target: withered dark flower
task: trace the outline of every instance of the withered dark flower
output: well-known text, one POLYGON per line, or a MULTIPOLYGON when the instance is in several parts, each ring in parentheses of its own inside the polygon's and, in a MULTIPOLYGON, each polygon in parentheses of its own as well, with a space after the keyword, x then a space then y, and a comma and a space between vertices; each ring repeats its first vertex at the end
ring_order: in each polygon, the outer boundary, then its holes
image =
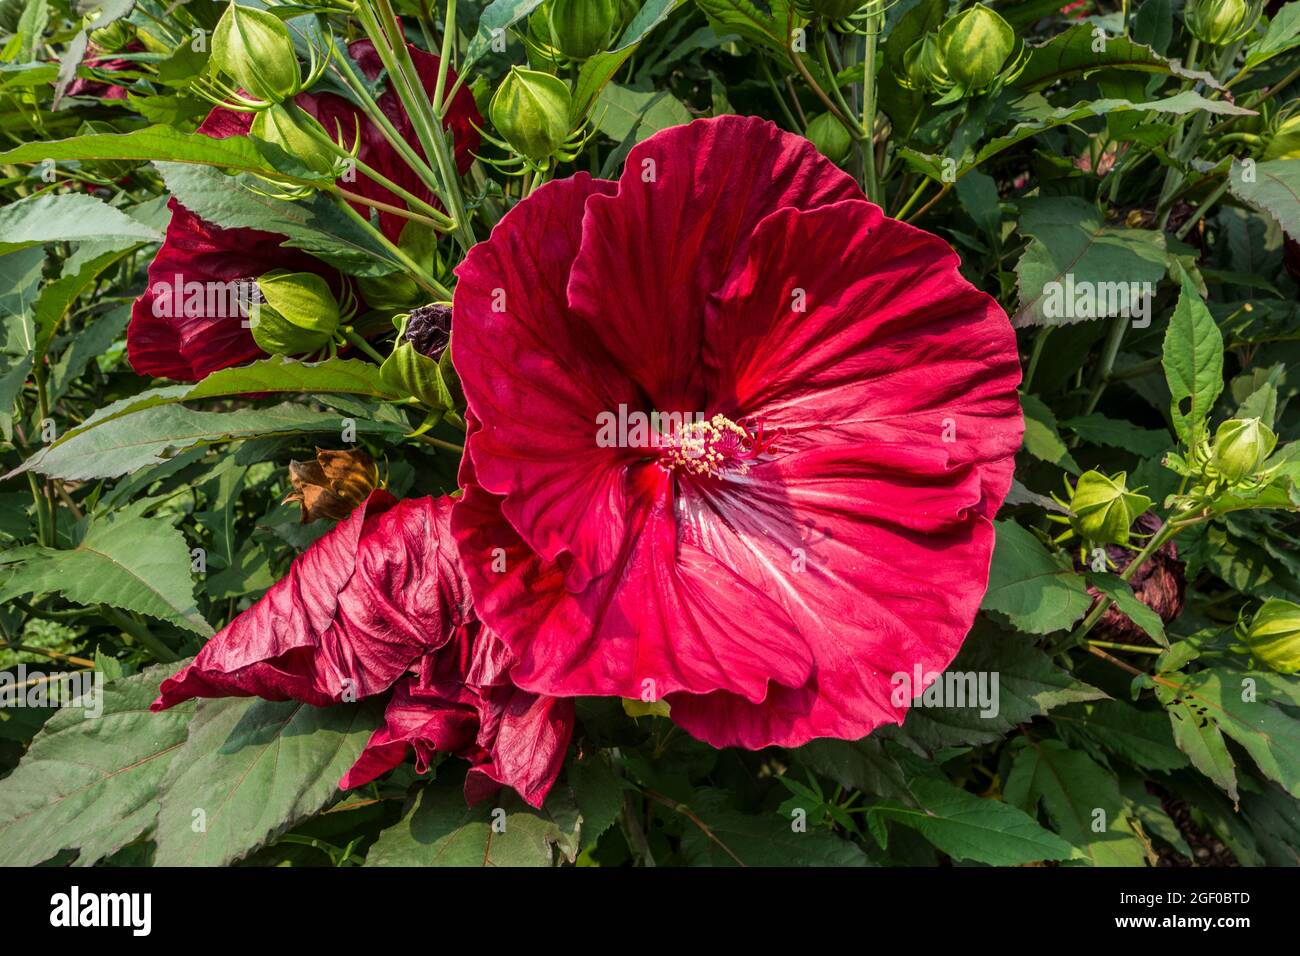
POLYGON ((305 524, 322 518, 337 522, 346 517, 369 496, 378 483, 378 470, 372 457, 363 450, 328 450, 316 448, 316 460, 304 462, 291 461, 289 465, 290 478, 294 490, 285 498, 284 502, 298 501, 301 507, 301 522, 305 524))
POLYGON ((449 343, 452 317, 452 309, 450 305, 442 304, 431 304, 419 308, 411 312, 405 328, 405 338, 410 341, 417 352, 435 361, 439 359, 449 343))
MULTIPOLYGON (((1166 624, 1175 619, 1183 610, 1186 589, 1185 564, 1178 559, 1177 548, 1173 541, 1168 541, 1134 574, 1129 583, 1138 599, 1157 613, 1166 624)), ((1147 643, 1145 632, 1126 615, 1112 605, 1097 624, 1096 634, 1104 639, 1127 643, 1147 643)), ((1129 566, 1136 554, 1134 550, 1113 545, 1106 547, 1115 573, 1121 573, 1129 566)), ((1134 531, 1146 535, 1154 533, 1162 523, 1153 511, 1147 511, 1134 523, 1134 531)), ((1095 599, 1097 591, 1090 587, 1089 591, 1095 599)))

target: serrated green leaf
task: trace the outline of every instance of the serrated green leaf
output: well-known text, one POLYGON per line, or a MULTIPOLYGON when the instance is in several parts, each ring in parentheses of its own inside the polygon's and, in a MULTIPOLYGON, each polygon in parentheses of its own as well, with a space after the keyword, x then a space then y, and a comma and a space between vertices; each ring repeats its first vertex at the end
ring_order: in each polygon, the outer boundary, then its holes
POLYGON ((1035 457, 1064 469, 1077 476, 1081 471, 1059 434, 1055 417, 1050 408, 1034 395, 1022 393, 1020 397, 1025 423, 1023 442, 1024 449, 1035 457))
POLYGON ((1273 217, 1291 238, 1300 240, 1300 159, 1280 159, 1257 163, 1253 160, 1244 161, 1234 158, 1229 176, 1229 188, 1234 196, 1273 217))
POLYGON ((1003 790, 1006 801, 1032 814, 1041 803, 1056 831, 1082 852, 1083 859, 1094 866, 1142 866, 1146 859, 1145 850, 1134 830, 1115 778, 1081 751, 1073 750, 1060 741, 1025 739, 1014 760, 1003 790))
POLYGON ((1034 634, 1045 634, 1068 627, 1082 617, 1091 603, 1083 578, 1074 571, 1068 559, 1048 551, 1029 531, 1013 522, 1004 520, 995 522, 997 539, 990 571, 989 586, 981 607, 1004 615, 1019 629, 1034 634))
POLYGON ((870 812, 917 830, 938 849, 957 860, 971 860, 997 866, 1011 866, 1046 860, 1066 860, 1075 854, 1069 843, 1044 828, 1022 811, 1006 803, 976 796, 942 780, 924 777, 911 781, 911 790, 919 804, 919 808, 892 804, 877 804, 870 812))
POLYGON ((570 793, 561 786, 554 787, 540 810, 530 808, 509 791, 497 799, 469 808, 463 795, 463 772, 439 773, 439 779, 421 790, 417 804, 399 823, 381 832, 366 858, 366 866, 479 867, 545 867, 553 865, 557 854, 571 861, 577 853, 580 831, 578 810, 570 793))
MULTIPOLYGON (((133 414, 113 418, 94 428, 85 430, 34 455, 6 478, 30 469, 47 476, 74 479, 118 477, 145 466, 161 463, 180 451, 197 446, 245 438, 330 432, 341 433, 346 418, 336 413, 318 411, 299 405, 287 403, 265 409, 247 409, 236 412, 206 412, 172 404, 149 407, 133 414)), ((357 434, 383 435, 396 440, 408 430, 394 423, 347 419, 354 422, 357 434)))
POLYGON ((1149 458, 1160 454, 1172 445, 1173 440, 1167 431, 1139 427, 1129 422, 1110 418, 1098 413, 1062 420, 1061 426, 1073 432, 1083 440, 1091 444, 1122 449, 1143 458, 1149 458))
POLYGON ((60 194, 44 193, 21 200, 0 208, 0 255, 48 242, 120 239, 127 243, 162 241, 160 233, 101 200, 89 195, 74 193, 60 194))
POLYGON ((867 857, 860 848, 826 829, 809 826, 800 830, 797 821, 774 812, 759 814, 742 813, 731 808, 727 794, 719 790, 703 789, 690 800, 689 808, 699 822, 690 821, 683 835, 682 850, 689 865, 702 866, 868 866, 867 857))
POLYGON ((1076 735, 1082 734, 1103 752, 1112 752, 1147 770, 1172 771, 1188 766, 1188 759, 1175 743, 1167 716, 1158 710, 1144 710, 1124 701, 1108 700, 1064 707, 1052 713, 1052 723, 1073 740, 1076 735))
POLYGON ((1094 35, 1095 25, 1091 23, 1080 23, 1070 27, 1044 44, 1030 49, 1030 56, 1025 68, 1014 80, 1014 86, 1024 89, 1042 89, 1062 79, 1085 76, 1097 70, 1108 69, 1140 72, 1193 79, 1215 88, 1221 86, 1209 72, 1187 70, 1178 61, 1165 58, 1149 47, 1123 36, 1107 35, 1101 43, 1094 35))
POLYGON ((1178 436, 1186 443, 1195 440, 1198 430, 1204 423, 1223 387, 1223 339, 1213 317, 1188 278, 1183 276, 1181 293, 1163 342, 1162 363, 1171 395, 1171 418, 1178 436))
POLYGON ((1169 646, 1161 616, 1138 599, 1127 582, 1117 575, 1109 573, 1089 572, 1086 577, 1089 583, 1103 594, 1111 598, 1115 607, 1137 625, 1155 642, 1165 647, 1169 646))
POLYGON ((89 866, 153 830, 158 811, 157 787, 171 760, 184 742, 193 704, 187 703, 155 716, 147 710, 162 680, 176 671, 180 665, 162 665, 104 687, 102 716, 88 719, 80 709, 61 709, 39 732, 15 772, 0 782, 0 866, 30 866, 38 864, 65 850, 78 850, 77 865, 89 866))
POLYGON ((1133 289, 1154 288, 1168 271, 1164 235, 1156 230, 1132 229, 1107 225, 1095 205, 1075 197, 1048 197, 1025 202, 1019 231, 1034 238, 1017 263, 1021 307, 1013 317, 1015 326, 1060 325, 1115 315, 1132 300, 1133 289), (1077 290, 1088 290, 1095 298, 1092 307, 1076 308, 1077 290))
POLYGON ((567 767, 567 778, 582 818, 581 834, 583 847, 593 844, 617 819, 624 805, 625 783, 603 756, 598 753, 586 759, 572 761, 567 767))
POLYGON ((160 784, 161 803, 156 834, 158 866, 222 866, 238 860, 324 807, 339 793, 338 781, 354 763, 379 720, 379 706, 347 704, 322 709, 294 701, 274 702, 251 698, 228 698, 201 701, 189 726, 188 737, 160 784))
POLYGON ((213 632, 195 605, 190 550, 182 534, 166 518, 146 518, 135 515, 93 522, 77 548, 65 550, 32 547, 22 561, 7 565, 0 580, 0 602, 19 595, 57 593, 69 601, 92 607, 100 603, 144 614, 207 637, 213 632))

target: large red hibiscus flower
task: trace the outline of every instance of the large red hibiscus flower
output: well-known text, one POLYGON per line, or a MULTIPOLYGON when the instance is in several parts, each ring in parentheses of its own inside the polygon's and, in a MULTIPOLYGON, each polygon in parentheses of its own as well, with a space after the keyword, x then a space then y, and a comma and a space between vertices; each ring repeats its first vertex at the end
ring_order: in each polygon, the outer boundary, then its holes
POLYGON ((1015 338, 1003 310, 959 275, 957 255, 934 235, 887 218, 807 142, 758 119, 728 116, 666 130, 633 148, 618 183, 578 176, 546 185, 514 209, 459 267, 452 355, 467 395, 470 428, 452 525, 479 615, 515 656, 514 683, 541 694, 666 699, 678 724, 714 745, 797 745, 815 737, 858 738, 906 713, 890 701, 892 674, 941 671, 958 652, 985 590, 993 541, 991 519, 1008 490, 1022 431, 1015 338))
MULTIPOLYGON (((344 279, 334 268, 302 251, 286 248, 280 235, 253 229, 220 227, 207 223, 173 200, 168 204, 173 213, 164 241, 149 268, 147 289, 134 305, 128 332, 128 358, 139 374, 189 381, 200 379, 212 371, 250 361, 262 354, 245 323, 244 309, 231 309, 226 298, 199 296, 204 304, 182 309, 155 306, 160 292, 170 293, 176 302, 184 302, 183 289, 252 280, 274 269, 315 272, 325 277, 337 292, 344 279)), ((335 93, 301 94, 294 101, 332 133, 341 129, 350 146, 356 129, 360 131, 359 159, 385 177, 425 201, 434 201, 431 193, 360 110, 335 93)), ((452 132, 457 163, 462 173, 468 169, 480 139, 475 124, 481 124, 471 93, 463 86, 452 101, 445 123, 452 132)), ((205 120, 197 132, 219 139, 248 133, 252 115, 217 107, 205 120)), ((422 152, 410 122, 393 90, 387 90, 376 102, 395 128, 418 152, 422 152)), ((357 40, 348 48, 364 74, 373 81, 383 68, 370 40, 357 40)), ((401 200, 361 173, 346 188, 367 198, 401 206, 401 200)), ((420 79, 431 96, 436 84, 438 58, 412 47, 411 52, 420 79)), ((406 220, 392 213, 380 213, 380 229, 395 242, 406 220)))
POLYGON ((321 706, 390 693, 384 721, 340 785, 345 789, 362 785, 398 765, 413 747, 422 773, 433 751, 453 753, 472 763, 464 788, 472 803, 507 785, 538 807, 558 775, 573 727, 573 704, 518 689, 509 681, 510 657, 505 647, 476 619, 449 529, 450 498, 398 500, 379 490, 347 518, 303 553, 286 576, 259 601, 210 640, 190 664, 162 684, 154 712, 196 697, 255 696, 321 706))

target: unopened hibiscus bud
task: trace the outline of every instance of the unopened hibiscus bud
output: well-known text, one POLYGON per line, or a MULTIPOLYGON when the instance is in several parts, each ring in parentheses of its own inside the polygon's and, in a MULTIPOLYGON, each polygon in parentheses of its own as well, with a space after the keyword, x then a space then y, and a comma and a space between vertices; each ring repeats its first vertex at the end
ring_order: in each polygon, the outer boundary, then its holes
POLYGON ((908 89, 921 90, 939 90, 948 88, 952 85, 939 45, 937 34, 928 34, 912 44, 904 56, 904 72, 898 79, 901 85, 908 89))
POLYGON ((852 148, 852 138, 849 132, 832 113, 820 113, 809 122, 805 135, 821 153, 833 162, 839 164, 847 159, 852 148))
POLYGON ((1265 161, 1288 159, 1300 159, 1300 113, 1295 113, 1281 121, 1272 133, 1270 138, 1261 158, 1265 161))
POLYGON ((1300 605, 1286 600, 1271 598, 1266 600, 1247 625, 1243 622, 1239 624, 1238 631, 1253 655, 1274 671, 1290 675, 1300 670, 1300 605))
POLYGON ((267 354, 297 355, 315 352, 329 343, 341 322, 340 308, 325 280, 314 273, 294 273, 278 270, 262 276, 257 283, 263 301, 255 306, 251 322, 253 338, 267 354))
POLYGON ((1194 37, 1210 46, 1224 46, 1243 38, 1252 30, 1260 15, 1262 7, 1261 3, 1245 0, 1188 0, 1184 10, 1184 19, 1187 27, 1194 37))
POLYGON ((584 60, 609 46, 619 15, 619 0, 552 0, 541 12, 548 23, 550 38, 557 49, 566 57, 576 60, 584 60))
POLYGON ((301 88, 301 75, 297 55, 288 29, 280 19, 265 10, 239 5, 231 2, 212 34, 211 62, 215 67, 232 78, 241 87, 253 95, 272 102, 279 102, 294 96, 301 88))
POLYGON ((451 307, 444 304, 433 304, 417 309, 405 316, 398 316, 399 330, 398 341, 392 353, 381 366, 381 378, 390 385, 414 397, 430 408, 449 410, 455 403, 446 379, 451 373, 447 347, 450 341, 451 307))
POLYGON ((317 448, 315 460, 305 462, 291 461, 289 465, 290 480, 293 488, 284 503, 297 502, 301 505, 301 523, 305 524, 320 519, 339 521, 346 517, 367 498, 378 484, 378 470, 372 457, 363 450, 328 450, 317 448))
POLYGON ((1131 527, 1136 519, 1150 508, 1152 500, 1142 495, 1128 490, 1126 486, 1126 473, 1122 472, 1111 478, 1094 470, 1080 476, 1069 504, 1071 513, 1070 524, 1077 535, 1086 542, 1127 546, 1131 527))
POLYGON ((514 67, 504 79, 492 99, 489 109, 491 120, 511 147, 522 156, 535 162, 541 162, 552 156, 565 141, 570 130, 571 95, 568 85, 558 77, 547 73, 514 67))
POLYGON ((982 91, 990 86, 1002 70, 1016 45, 1015 31, 1000 15, 982 4, 977 4, 944 22, 939 31, 939 47, 946 70, 956 85, 968 92, 982 91))
POLYGON ((1223 422, 1217 429, 1211 452, 1210 463, 1217 472, 1230 482, 1236 482, 1254 475, 1259 472, 1276 445, 1277 435, 1257 417, 1249 419, 1234 419, 1223 422))
POLYGON ((327 172, 333 169, 338 154, 312 132, 318 131, 322 135, 329 137, 316 119, 292 102, 286 102, 258 112, 253 120, 250 131, 252 136, 272 143, 318 172, 327 172))

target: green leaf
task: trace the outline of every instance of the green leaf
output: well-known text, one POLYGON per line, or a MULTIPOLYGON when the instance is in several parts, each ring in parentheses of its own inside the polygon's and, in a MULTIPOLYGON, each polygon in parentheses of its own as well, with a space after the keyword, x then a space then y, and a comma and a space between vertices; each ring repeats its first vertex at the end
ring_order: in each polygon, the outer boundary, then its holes
POLYGON ((1083 858, 1093 866, 1142 866, 1146 861, 1145 848, 1135 832, 1115 778, 1083 752, 1069 749, 1062 741, 1022 738, 1024 742, 1016 755, 1004 787, 1005 800, 1032 814, 1041 802, 1057 832, 1082 852, 1083 858))
POLYGON ((1197 439, 1199 431, 1223 388, 1223 339, 1213 317, 1188 278, 1184 274, 1180 297, 1163 342, 1162 362, 1172 399, 1171 418, 1177 435, 1187 444, 1197 439))
POLYGON ((396 440, 408 430, 394 423, 345 418, 337 413, 317 411, 300 405, 288 403, 264 409, 245 409, 235 412, 198 411, 172 404, 146 408, 133 414, 113 418, 94 428, 87 429, 35 454, 5 478, 29 470, 53 477, 77 479, 118 477, 148 465, 161 463, 184 449, 232 440, 259 437, 332 432, 340 435, 346 421, 355 423, 356 433, 380 435, 396 440))
POLYGON ((1112 752, 1147 770, 1172 771, 1188 766, 1188 759, 1175 743, 1167 716, 1160 711, 1140 709, 1124 701, 1106 700, 1064 707, 1052 713, 1052 723, 1073 739, 1080 734, 1102 752, 1112 752))
POLYGON ((294 701, 272 702, 250 697, 202 701, 193 715, 187 739, 160 784, 161 804, 156 834, 158 866, 226 866, 271 841, 301 820, 318 812, 338 794, 338 781, 357 759, 379 719, 378 706, 346 704, 321 709, 294 701))
POLYGON ((826 738, 815 739, 791 752, 805 766, 832 779, 839 785, 889 799, 905 799, 909 793, 904 773, 897 762, 886 750, 881 740, 873 735, 858 741, 849 741, 826 738))
MULTIPOLYGON (((719 34, 735 34, 750 42, 762 46, 784 58, 790 55, 790 39, 786 34, 786 28, 791 12, 791 0, 768 0, 764 5, 766 12, 751 0, 696 0, 696 4, 719 34)), ((803 25, 803 18, 796 15, 793 20, 794 28, 803 25)))
POLYGON ((1281 159, 1257 163, 1252 160, 1244 162, 1234 158, 1229 176, 1229 189, 1234 196, 1273 217, 1291 239, 1300 239, 1300 159, 1281 159))
POLYGON ((1036 861, 1069 859, 1075 852, 1069 843, 1044 828, 1022 811, 1006 803, 978 797, 942 780, 920 777, 911 781, 911 790, 920 806, 910 807, 894 804, 878 804, 871 808, 871 815, 892 820, 916 830, 937 848, 956 860, 972 860, 996 866, 1013 866, 1036 861))
POLYGON ((464 63, 459 69, 461 73, 467 74, 471 65, 492 48, 493 40, 504 36, 508 28, 528 15, 541 4, 542 0, 493 0, 484 9, 480 17, 478 27, 467 48, 464 63))
POLYGON ((1157 694, 1170 712, 1176 737, 1195 765, 1222 786, 1236 799, 1229 760, 1225 771, 1221 755, 1217 754, 1210 772, 1183 743, 1189 739, 1195 743, 1204 739, 1207 726, 1212 724, 1243 747, 1266 776, 1278 783, 1294 797, 1300 797, 1300 722, 1271 704, 1264 695, 1257 695, 1260 676, 1218 668, 1208 668, 1192 674, 1171 673, 1157 677, 1157 694), (1181 725, 1185 737, 1179 739, 1181 725))
POLYGON ((1023 442, 1024 449, 1040 460, 1056 465, 1077 476, 1081 471, 1059 434, 1055 417, 1050 408, 1034 395, 1022 393, 1020 397, 1025 423, 1023 442))
POLYGON ((615 141, 621 142, 634 132, 634 141, 638 142, 665 128, 690 122, 692 117, 688 109, 667 91, 642 92, 617 84, 610 84, 603 90, 594 108, 597 128, 615 141))
MULTIPOLYGON (((1016 727, 1065 704, 1103 698, 1107 695, 1056 666, 1048 655, 1020 635, 1012 635, 978 622, 954 661, 910 708, 900 733, 930 754, 948 747, 993 743, 1016 727), (991 691, 995 694, 991 707, 987 706, 991 691)), ((915 692, 916 675, 910 675, 915 692)))
POLYGON ((0 208, 0 255, 48 242, 120 239, 127 243, 161 241, 162 234, 116 208, 90 195, 74 193, 62 194, 45 193, 29 197, 0 208))
MULTIPOLYGON (((686 0, 649 0, 640 5, 640 10, 629 24, 613 49, 595 54, 582 64, 574 85, 571 116, 576 126, 601 95, 607 84, 636 50, 647 35, 686 0)), ((598 109, 596 119, 601 120, 598 109)), ((686 119, 679 122, 689 121, 689 112, 686 119)))
POLYGON ((504 791, 500 799, 468 807, 463 792, 463 773, 448 772, 446 766, 440 767, 439 780, 421 789, 417 804, 399 823, 381 832, 366 858, 366 866, 477 867, 544 867, 553 865, 556 852, 571 862, 576 855, 579 841, 579 814, 570 794, 561 786, 554 787, 540 811, 525 805, 512 791, 504 791))
POLYGON ((79 850, 77 865, 91 865, 151 831, 158 813, 157 787, 175 753, 183 744, 193 704, 187 703, 159 714, 148 712, 161 682, 181 665, 162 665, 103 687, 103 716, 90 718, 80 709, 64 708, 48 720, 13 773, 0 782, 0 866, 33 866, 68 850, 79 850))
POLYGON ((867 856, 859 847, 820 827, 796 829, 797 821, 777 813, 747 814, 731 809, 728 793, 708 788, 699 791, 690 801, 690 809, 699 822, 687 822, 682 841, 682 851, 689 866, 868 866, 867 856))
POLYGON ((352 275, 372 277, 391 274, 401 267, 385 248, 324 195, 318 193, 296 201, 280 200, 264 193, 274 188, 248 175, 229 176, 214 168, 158 162, 157 166, 171 194, 191 212, 210 222, 223 227, 252 228, 285 235, 285 246, 304 250, 352 275))
POLYGON ((1284 5, 1271 20, 1264 36, 1247 47, 1245 64, 1246 68, 1252 68, 1279 54, 1300 45, 1300 2, 1291 2, 1284 5))
POLYGON ((1107 226, 1095 205, 1075 197, 1052 197, 1024 201, 1020 231, 1034 238, 1017 263, 1021 307, 1012 320, 1018 326, 1059 325, 1116 315, 1147 288, 1153 289, 1167 273, 1166 250, 1162 232, 1107 226), (1082 301, 1083 296, 1092 297, 1092 302, 1082 301))
POLYGON ((1015 627, 1032 634, 1043 634, 1069 627, 1086 612, 1091 602, 1083 578, 1075 572, 1067 558, 1050 552, 1026 529, 1011 520, 995 521, 997 540, 993 556, 988 589, 982 604, 982 608, 1004 614, 1015 627))
POLYGON ((567 778, 572 790, 582 819, 581 832, 583 847, 593 844, 616 820, 624 805, 624 791, 627 786, 622 779, 603 756, 598 753, 586 759, 572 761, 567 767, 567 778))
POLYGON ((1157 643, 1165 647, 1169 646, 1161 616, 1137 598, 1129 584, 1116 574, 1091 572, 1087 576, 1088 582, 1099 591, 1112 599, 1114 606, 1136 624, 1157 643))
POLYGON ((1108 418, 1099 412, 1064 420, 1060 425, 1076 434, 1082 440, 1091 444, 1122 449, 1143 458, 1158 456, 1172 445, 1173 440, 1167 431, 1143 428, 1126 421, 1108 418))
POLYGON ((183 535, 172 526, 174 519, 130 515, 91 523, 78 547, 67 550, 34 547, 23 550, 23 560, 7 565, 0 580, 0 602, 20 595, 56 593, 70 601, 92 607, 100 603, 144 614, 207 637, 213 631, 197 610, 194 598, 190 551, 183 535))
POLYGON ((1150 47, 1121 36, 1107 35, 1100 44, 1093 36, 1095 25, 1091 23, 1080 23, 1051 38, 1047 43, 1030 49, 1030 56, 1025 68, 1014 80, 1014 86, 1024 89, 1042 89, 1062 79, 1086 76, 1097 70, 1108 69, 1140 72, 1198 80, 1213 88, 1222 88, 1209 72, 1186 70, 1177 60, 1170 60, 1157 53, 1150 47))
POLYGON ((260 143, 246 136, 235 136, 219 139, 196 133, 186 133, 162 124, 124 133, 97 133, 46 142, 30 142, 0 153, 0 164, 37 164, 49 159, 60 161, 131 160, 207 165, 244 172, 260 173, 309 181, 329 181, 330 175, 316 171, 270 144, 260 143))

